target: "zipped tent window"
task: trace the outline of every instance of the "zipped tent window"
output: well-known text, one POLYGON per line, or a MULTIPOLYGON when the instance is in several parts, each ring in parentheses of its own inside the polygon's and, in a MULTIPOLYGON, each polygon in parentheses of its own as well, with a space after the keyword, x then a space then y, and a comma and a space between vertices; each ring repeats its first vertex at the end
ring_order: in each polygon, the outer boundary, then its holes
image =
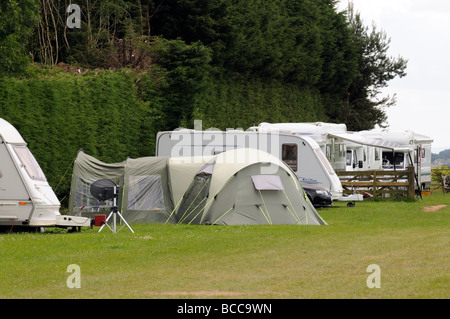
POLYGON ((27 147, 23 146, 19 147, 18 145, 18 147, 14 147, 14 150, 18 157, 21 163, 24 167, 31 179, 36 180, 42 181, 46 181, 45 175, 34 157, 27 147))
POLYGON ((280 176, 276 175, 253 175, 255 176, 251 176, 254 186, 256 190, 284 190, 284 186, 282 183, 280 176))
POLYGON ((296 144, 282 144, 282 160, 289 166, 290 166, 293 171, 297 171, 297 167, 298 161, 297 157, 298 151, 297 153, 298 145, 296 144))
POLYGON ((113 200, 108 200, 104 202, 98 202, 100 201, 91 195, 90 189, 91 185, 96 181, 93 179, 89 179, 78 177, 74 189, 74 194, 75 192, 73 208, 77 211, 79 209, 83 208, 83 212, 103 212, 108 210, 113 204, 113 200))
POLYGON ((127 210, 165 210, 164 200, 164 196, 163 192, 161 176, 159 175, 139 176, 135 176, 131 175, 133 176, 129 176, 128 193, 128 199, 127 210))

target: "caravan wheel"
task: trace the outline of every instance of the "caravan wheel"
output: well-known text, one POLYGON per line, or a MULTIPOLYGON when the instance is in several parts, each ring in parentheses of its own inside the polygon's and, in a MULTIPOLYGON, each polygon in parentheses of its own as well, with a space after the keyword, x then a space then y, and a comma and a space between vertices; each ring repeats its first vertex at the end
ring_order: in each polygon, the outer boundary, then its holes
POLYGON ((73 226, 71 227, 67 227, 67 232, 70 233, 81 232, 81 227, 73 226))

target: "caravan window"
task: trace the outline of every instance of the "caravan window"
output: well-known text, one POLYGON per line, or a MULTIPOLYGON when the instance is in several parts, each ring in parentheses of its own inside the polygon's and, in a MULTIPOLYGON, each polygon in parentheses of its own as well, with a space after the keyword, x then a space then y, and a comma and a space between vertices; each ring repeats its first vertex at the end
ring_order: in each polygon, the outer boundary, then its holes
POLYGON ((395 169, 404 169, 405 167, 404 157, 405 153, 397 153, 396 151, 394 155, 392 152, 383 152, 383 156, 382 167, 384 169, 393 169, 394 167, 394 162, 395 164, 395 169))
POLYGON ((297 156, 298 152, 297 151, 298 145, 296 144, 282 144, 282 160, 289 166, 290 166, 293 171, 297 171, 297 163, 298 161, 297 156))
POLYGON ((380 153, 378 148, 373 149, 375 150, 375 159, 376 161, 380 160, 380 153))
POLYGON ((425 159, 425 150, 424 148, 420 149, 419 147, 420 153, 417 148, 416 150, 415 148, 414 153, 414 163, 418 163, 416 162, 421 161, 421 159, 425 159))
POLYGON ((327 144, 326 147, 326 157, 328 161, 331 161, 331 145, 327 144))
POLYGON ((347 150, 346 159, 346 166, 351 166, 353 162, 352 155, 353 151, 352 153, 352 150, 347 150))
POLYGON ((335 170, 334 169, 331 165, 330 163, 325 156, 325 154, 319 149, 315 149, 315 151, 318 157, 322 164, 326 169, 330 175, 335 174, 335 170))
POLYGON ((32 154, 27 147, 22 146, 20 147, 14 147, 14 150, 20 161, 23 166, 30 177, 32 180, 46 181, 45 175, 32 154))

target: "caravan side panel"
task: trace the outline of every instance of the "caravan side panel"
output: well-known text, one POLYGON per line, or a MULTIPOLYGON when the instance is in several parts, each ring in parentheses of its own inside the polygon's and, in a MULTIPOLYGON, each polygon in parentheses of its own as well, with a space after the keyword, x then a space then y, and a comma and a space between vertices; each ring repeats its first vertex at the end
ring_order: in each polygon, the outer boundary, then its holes
POLYGON ((422 147, 422 152, 421 157, 422 155, 421 161, 422 159, 421 168, 421 175, 423 188, 427 189, 432 186, 431 185, 431 144, 424 144, 422 147))
POLYGON ((15 165, 4 143, 3 142, 0 146, 0 200, 28 200, 29 196, 24 185, 15 165))
POLYGON ((32 205, 27 191, 24 185, 17 169, 9 152, 8 151, 5 143, 1 143, 0 146, 0 219, 0 225, 10 225, 13 221, 18 222, 25 221, 30 215, 32 209, 32 205))

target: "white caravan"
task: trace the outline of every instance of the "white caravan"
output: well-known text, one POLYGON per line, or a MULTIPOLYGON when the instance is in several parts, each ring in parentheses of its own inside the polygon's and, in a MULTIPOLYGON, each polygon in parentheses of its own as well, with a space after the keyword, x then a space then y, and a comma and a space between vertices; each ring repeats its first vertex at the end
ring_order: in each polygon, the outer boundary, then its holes
POLYGON ((302 182, 317 183, 331 191, 333 200, 355 201, 361 199, 357 196, 344 197, 341 182, 319 146, 314 140, 306 136, 300 136, 293 134, 276 132, 264 133, 251 130, 229 130, 225 131, 213 130, 200 131, 183 129, 181 130, 158 132, 156 139, 156 156, 169 156, 173 157, 192 156, 211 156, 231 149, 242 148, 252 148, 259 149, 278 157, 291 167, 302 182))
POLYGON ((310 137, 318 144, 335 171, 342 171, 346 170, 346 148, 345 141, 337 137, 331 136, 330 133, 346 133, 346 125, 342 124, 326 123, 318 122, 316 123, 262 123, 253 128, 260 132, 269 132, 282 131, 297 135, 310 137))
POLYGON ((381 169, 390 170, 402 170, 411 165, 415 166, 416 179, 416 186, 420 186, 421 189, 428 189, 431 185, 431 145, 433 141, 431 137, 416 133, 412 131, 394 132, 388 132, 384 131, 380 132, 370 131, 362 131, 357 133, 365 138, 369 138, 375 141, 389 143, 393 146, 392 149, 383 149, 382 154, 382 162, 381 169))
POLYGON ((73 227, 90 226, 92 220, 82 217, 67 216, 59 214, 60 203, 52 189, 48 183, 44 174, 19 132, 8 122, 0 118, 0 226, 14 226, 41 227, 53 226, 64 227, 73 227))
POLYGON ((402 132, 379 132, 371 131, 351 132, 347 131, 346 124, 316 122, 314 123, 262 123, 257 127, 258 131, 267 132, 274 130, 285 130, 292 133, 313 138, 320 146, 333 167, 337 171, 346 171, 379 169, 386 170, 405 169, 410 165, 414 165, 416 169, 417 185, 427 189, 431 184, 431 138, 410 131, 402 132))
POLYGON ((379 145, 379 142, 364 138, 352 132, 348 132, 345 124, 315 122, 313 123, 261 123, 256 129, 261 132, 269 132, 275 130, 284 130, 302 136, 309 136, 317 142, 326 156, 333 168, 337 171, 351 171, 358 170, 379 169, 381 166, 381 148, 390 146, 379 145))

